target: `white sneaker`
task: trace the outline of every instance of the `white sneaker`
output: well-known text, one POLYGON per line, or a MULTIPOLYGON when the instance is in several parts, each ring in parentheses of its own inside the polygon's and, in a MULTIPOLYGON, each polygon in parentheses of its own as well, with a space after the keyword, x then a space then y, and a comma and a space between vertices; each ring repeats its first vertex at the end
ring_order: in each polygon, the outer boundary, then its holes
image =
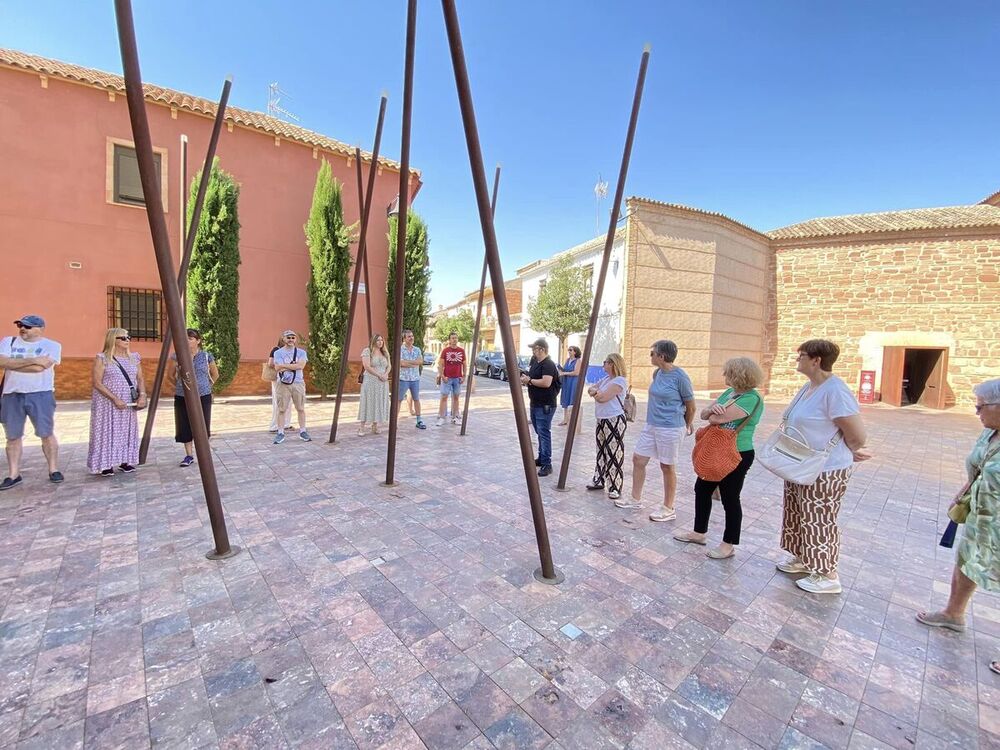
POLYGON ((439 427, 444 425, 446 423, 445 422, 444 418, 440 417, 435 421, 435 426, 439 427))
POLYGON ((452 425, 457 425, 461 424, 461 419, 457 417, 452 417, 451 422, 452 425))
POLYGON ((797 580, 796 585, 803 590, 816 594, 838 594, 842 592, 842 586, 838 579, 830 579, 822 575, 816 573, 812 573, 808 576, 797 580))
POLYGON ((808 573, 812 573, 796 556, 790 556, 783 561, 776 564, 776 569, 782 572, 793 574, 808 573))
POLYGON ((654 522, 667 522, 676 520, 676 512, 674 508, 667 508, 666 506, 662 506, 657 512, 650 514, 649 519, 654 522))
POLYGON ((629 498, 615 500, 614 505, 619 508, 624 509, 637 509, 642 507, 642 503, 629 497, 629 498))

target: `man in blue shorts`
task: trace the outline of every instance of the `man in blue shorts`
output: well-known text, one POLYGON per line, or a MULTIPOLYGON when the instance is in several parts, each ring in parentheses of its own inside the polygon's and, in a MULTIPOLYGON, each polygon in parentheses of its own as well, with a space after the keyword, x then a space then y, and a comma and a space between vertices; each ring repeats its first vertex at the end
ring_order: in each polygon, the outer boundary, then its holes
POLYGON ((439 358, 437 383, 440 387, 440 394, 439 415, 435 426, 444 426, 447 411, 448 397, 452 396, 452 404, 451 417, 452 424, 459 424, 461 420, 459 413, 459 398, 465 374, 466 358, 465 350, 458 346, 458 335, 456 331, 450 331, 448 346, 443 349, 439 358))
POLYGON ((414 346, 414 335, 412 330, 406 328, 403 332, 403 343, 400 349, 399 370, 399 401, 405 400, 407 392, 411 395, 414 412, 416 419, 416 429, 426 429, 426 425, 422 419, 419 393, 420 389, 420 368, 422 364, 422 353, 420 348, 414 346))
POLYGON ((0 483, 0 491, 11 489, 22 483, 20 469, 23 447, 23 437, 26 421, 30 420, 36 434, 41 440, 51 483, 63 482, 64 476, 58 469, 58 444, 54 434, 54 366, 61 362, 61 344, 43 337, 45 321, 38 315, 27 315, 14 322, 19 335, 0 338, 0 369, 5 370, 0 408, 0 416, 6 436, 6 453, 9 469, 8 474, 0 483))

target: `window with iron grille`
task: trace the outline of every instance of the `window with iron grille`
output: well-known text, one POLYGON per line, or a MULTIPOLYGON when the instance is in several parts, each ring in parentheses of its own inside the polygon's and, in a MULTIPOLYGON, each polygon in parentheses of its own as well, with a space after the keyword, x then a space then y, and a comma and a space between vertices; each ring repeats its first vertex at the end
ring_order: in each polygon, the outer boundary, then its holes
MULTIPOLYGON (((141 206, 145 205, 135 148, 114 143, 113 169, 114 173, 114 191, 113 198, 114 202, 141 206)), ((154 152, 157 180, 158 184, 161 178, 161 163, 162 155, 154 152)))
POLYGON ((116 327, 126 329, 133 340, 162 340, 162 335, 166 325, 165 313, 160 290, 142 289, 119 287, 108 287, 108 317, 109 327, 116 327))

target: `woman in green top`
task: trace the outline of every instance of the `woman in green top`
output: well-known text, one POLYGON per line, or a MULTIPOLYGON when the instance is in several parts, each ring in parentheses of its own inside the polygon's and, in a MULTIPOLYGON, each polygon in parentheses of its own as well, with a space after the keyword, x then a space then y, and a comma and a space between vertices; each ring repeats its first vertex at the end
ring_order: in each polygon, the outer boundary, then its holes
MULTIPOLYGON (((976 411, 984 428, 966 461, 968 480, 959 497, 968 495, 970 502, 969 514, 964 524, 952 578, 948 602, 943 610, 935 612, 923 611, 916 615, 917 620, 926 625, 962 632, 966 630, 966 611, 977 587, 992 592, 1000 592, 1000 379, 992 379, 975 387, 976 411)), ((1000 674, 1000 660, 994 660, 988 665, 991 670, 1000 674)))
POLYGON ((700 418, 725 429, 736 430, 746 419, 748 424, 738 433, 736 446, 741 458, 739 465, 719 482, 711 482, 698 477, 695 484, 695 509, 694 531, 677 533, 674 537, 678 541, 705 545, 712 506, 712 495, 718 487, 725 512, 725 528, 722 544, 706 553, 713 559, 723 559, 733 556, 735 545, 739 545, 742 519, 740 496, 745 477, 754 460, 753 434, 763 414, 762 396, 754 389, 763 381, 763 373, 755 361, 745 357, 729 359, 723 367, 724 379, 729 388, 721 394, 715 403, 701 412, 700 418))

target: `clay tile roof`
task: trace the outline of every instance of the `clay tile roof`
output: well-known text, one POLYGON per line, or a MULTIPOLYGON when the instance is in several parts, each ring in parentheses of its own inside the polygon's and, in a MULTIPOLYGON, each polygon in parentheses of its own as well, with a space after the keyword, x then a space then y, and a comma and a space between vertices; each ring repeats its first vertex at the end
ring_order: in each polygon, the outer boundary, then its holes
MULTIPOLYGON (((122 76, 13 50, 0 48, 0 65, 27 70, 41 74, 79 82, 117 92, 125 92, 124 80, 122 76)), ((229 106, 226 112, 226 121, 287 139, 348 156, 354 155, 354 147, 320 134, 262 113, 229 106)), ((146 100, 214 117, 217 102, 145 82, 144 87, 146 100)), ((378 162, 384 167, 398 171, 400 167, 398 162, 380 157, 378 162)), ((362 150, 362 158, 370 162, 372 153, 362 150)), ((411 170, 419 178, 419 171, 411 170)))
POLYGON ((998 191, 992 194, 981 201, 980 200, 980 204, 985 204, 997 206, 1000 206, 1000 189, 998 191))
POLYGON ((815 219, 772 230, 766 234, 774 240, 807 239, 859 234, 894 233, 912 231, 988 227, 1000 228, 1000 207, 978 204, 977 205, 930 208, 839 216, 815 219))
POLYGON ((665 202, 643 197, 635 196, 631 196, 626 200, 635 201, 656 206, 661 206, 685 212, 718 218, 758 235, 765 236, 762 232, 750 226, 721 213, 693 207, 676 203, 665 202))

